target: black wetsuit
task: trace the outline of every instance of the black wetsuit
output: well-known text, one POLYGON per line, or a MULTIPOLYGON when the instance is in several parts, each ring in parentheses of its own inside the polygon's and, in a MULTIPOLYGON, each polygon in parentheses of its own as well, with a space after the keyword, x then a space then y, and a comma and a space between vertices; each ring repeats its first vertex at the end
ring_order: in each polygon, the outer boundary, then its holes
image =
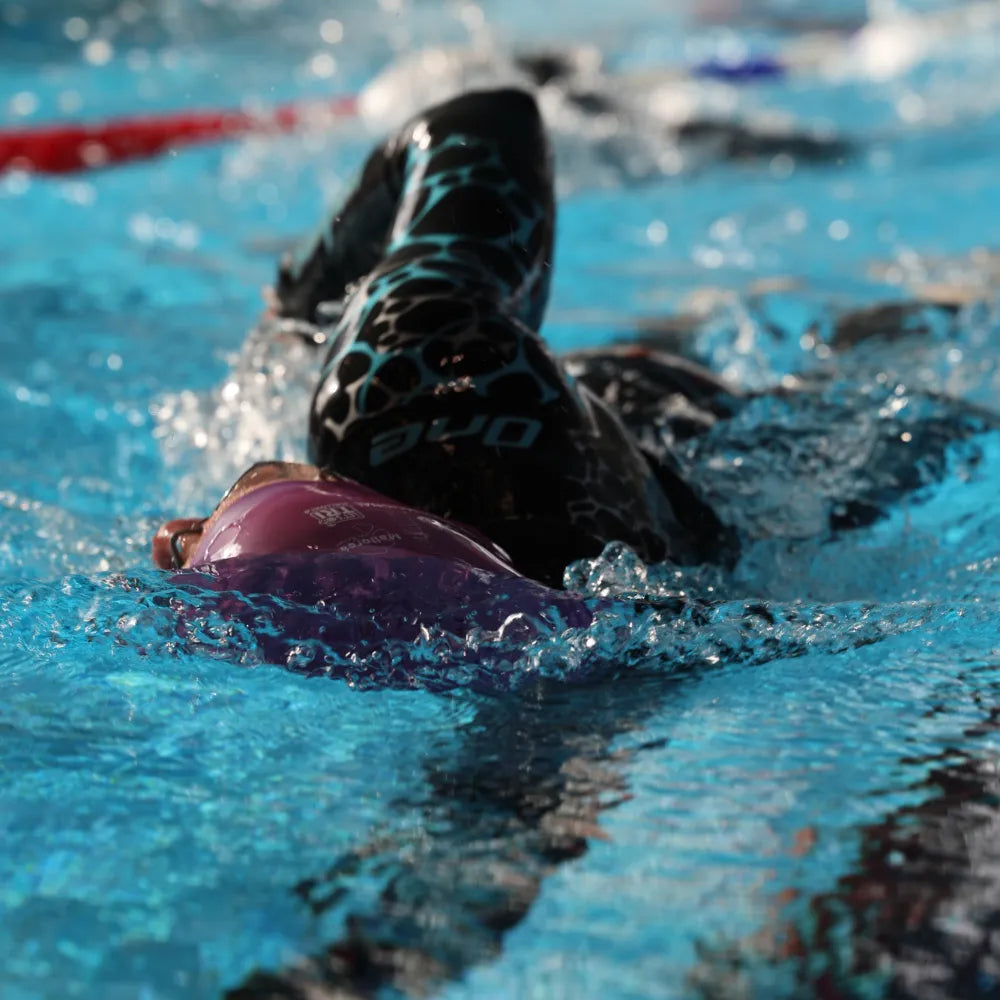
MULTIPOLYGON (((309 441, 312 460, 400 500, 476 526, 509 551, 520 571, 545 581, 558 581, 567 562, 596 554, 610 540, 626 541, 646 560, 700 560, 716 543, 720 524, 662 458, 644 450, 610 403, 609 378, 633 397, 647 384, 659 395, 665 381, 679 391, 693 376, 648 351, 575 356, 571 371, 548 351, 538 332, 548 297, 555 212, 549 149, 534 99, 520 90, 505 89, 467 94, 426 111, 373 153, 347 203, 297 259, 284 261, 276 290, 280 314, 322 324, 334 312, 329 353, 313 400, 309 441)), ((720 387, 706 372, 695 380, 712 395, 720 387)))

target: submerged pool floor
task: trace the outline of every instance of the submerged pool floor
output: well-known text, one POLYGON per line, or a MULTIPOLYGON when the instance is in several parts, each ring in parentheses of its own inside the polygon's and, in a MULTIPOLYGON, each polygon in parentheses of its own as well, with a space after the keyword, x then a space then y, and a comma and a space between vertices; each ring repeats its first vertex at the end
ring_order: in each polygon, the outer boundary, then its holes
POLYGON ((374 91, 376 74, 391 100, 319 131, 182 150, 155 160, 62 177, 0 173, 0 679, 0 994, 5 1000, 430 995, 451 998, 991 997, 1000 994, 997 759, 1000 752, 1000 424, 996 282, 1000 241, 1000 3, 914 4, 868 22, 862 4, 662 4, 631 0, 608 12, 569 3, 388 3, 335 14, 320 3, 92 3, 61 12, 0 0, 0 123, 10 125, 374 91), (167 581, 149 565, 149 536, 165 516, 203 509, 250 460, 300 456, 313 361, 304 350, 249 337, 277 260, 347 188, 376 134, 452 82, 449 60, 411 55, 441 42, 460 47, 476 81, 509 74, 511 52, 564 45, 599 47, 606 70, 575 82, 618 101, 617 117, 550 85, 541 97, 553 131, 561 200, 553 296, 544 331, 557 351, 643 336, 668 345, 760 395, 750 406, 679 449, 678 460, 740 537, 742 556, 734 568, 645 566, 618 546, 566 573, 574 587, 617 600, 585 635, 556 635, 525 647, 481 635, 460 651, 430 623, 426 646, 374 650, 344 680, 309 678, 257 662, 249 636, 207 613, 196 643, 178 640, 167 581), (729 83, 694 71, 768 56, 785 67, 780 76, 729 83), (821 155, 760 141, 777 130, 840 146, 821 155), (743 128, 742 152, 704 129, 675 130, 691 119, 743 128))

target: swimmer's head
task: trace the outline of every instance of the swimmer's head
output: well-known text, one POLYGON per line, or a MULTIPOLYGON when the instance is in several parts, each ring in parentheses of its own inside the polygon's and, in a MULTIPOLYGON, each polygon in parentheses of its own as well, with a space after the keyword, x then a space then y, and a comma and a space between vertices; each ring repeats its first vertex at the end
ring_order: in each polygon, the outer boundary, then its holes
POLYGON ((506 553, 476 529, 437 517, 388 498, 363 485, 312 466, 290 463, 268 462, 252 467, 237 481, 207 519, 171 521, 161 527, 153 542, 154 561, 162 569, 184 569, 244 558, 294 553, 430 556, 509 576, 517 575, 506 553))
POLYGON ((257 488, 271 483, 290 480, 295 481, 313 482, 329 477, 315 466, 302 463, 275 461, 266 461, 254 464, 241 475, 229 489, 208 517, 199 519, 184 518, 168 521, 160 527, 153 538, 152 551, 154 564, 161 569, 180 569, 188 566, 204 534, 230 505, 257 488))

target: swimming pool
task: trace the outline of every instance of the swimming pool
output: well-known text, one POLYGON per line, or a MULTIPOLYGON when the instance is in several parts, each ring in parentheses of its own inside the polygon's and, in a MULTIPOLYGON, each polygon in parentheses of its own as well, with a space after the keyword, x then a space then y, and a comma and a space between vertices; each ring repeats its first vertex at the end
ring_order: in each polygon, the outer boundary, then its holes
MULTIPOLYGON (((632 612, 627 601, 588 635, 514 649, 482 637, 475 671, 448 670, 455 651, 432 631, 410 691, 383 684, 393 651, 359 664, 353 684, 300 677, 256 662, 244 635, 209 617, 199 647, 178 642, 160 575, 148 567, 148 537, 167 514, 204 506, 250 458, 300 454, 309 358, 246 338, 280 250, 314 225, 319 206, 343 192, 378 123, 345 122, 319 135, 253 139, 65 179, 2 175, 0 426, 0 667, 4 681, 0 950, 4 998, 294 996, 303 958, 326 955, 326 977, 361 995, 397 990, 448 997, 988 996, 997 994, 996 803, 999 435, 974 421, 936 446, 956 417, 935 393, 994 408, 997 379, 994 246, 1000 242, 994 4, 971 4, 966 21, 886 21, 853 43, 841 37, 789 79, 734 89, 711 81, 684 82, 684 99, 752 121, 779 114, 823 126, 857 146, 846 162, 808 165, 781 156, 722 164, 703 150, 637 149, 629 133, 598 141, 571 117, 555 122, 563 194, 554 293, 545 331, 558 349, 650 332, 666 315, 691 315, 685 350, 750 388, 823 369, 821 392, 751 408, 682 456, 746 541, 733 571, 645 567, 618 551, 570 572, 590 592, 697 598, 703 613, 632 612), (963 306, 915 314, 926 333, 830 351, 838 316, 878 303, 943 292, 963 306), (886 514, 858 530, 830 531, 830 510, 844 499, 877 500, 886 514), (921 446, 909 489, 886 458, 897 441, 921 446)), ((388 4, 333 14, 321 3, 92 4, 56 15, 0 0, 0 75, 8 123, 357 91, 403 51, 492 30, 508 44, 599 43, 623 90, 647 72, 733 52, 734 32, 638 0, 582 15, 577 4, 388 4)), ((800 32, 748 17, 737 35, 770 52, 799 51, 800 32)), ((822 16, 823 5, 779 7, 791 19, 822 16)), ((861 17, 865 11, 825 4, 826 17, 861 17)))

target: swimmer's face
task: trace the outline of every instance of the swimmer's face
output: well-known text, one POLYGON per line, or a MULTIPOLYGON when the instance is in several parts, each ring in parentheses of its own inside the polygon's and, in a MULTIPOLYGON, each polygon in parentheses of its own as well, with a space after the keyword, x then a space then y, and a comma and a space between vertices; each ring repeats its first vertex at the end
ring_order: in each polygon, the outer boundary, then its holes
POLYGON ((301 463, 268 461, 254 464, 236 480, 207 518, 197 519, 174 519, 163 524, 155 534, 152 544, 152 553, 154 564, 161 569, 179 569, 187 567, 204 533, 232 503, 256 489, 267 484, 279 481, 301 481, 314 482, 324 477, 316 466, 301 463))

